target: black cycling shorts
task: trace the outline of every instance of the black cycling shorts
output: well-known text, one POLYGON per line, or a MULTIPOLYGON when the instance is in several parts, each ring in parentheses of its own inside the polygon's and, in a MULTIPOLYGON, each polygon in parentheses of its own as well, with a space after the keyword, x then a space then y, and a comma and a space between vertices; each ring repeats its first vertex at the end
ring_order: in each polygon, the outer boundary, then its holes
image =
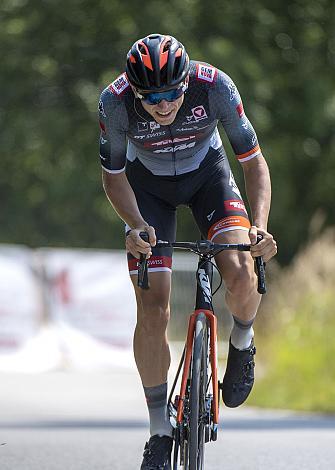
MULTIPOLYGON (((139 209, 145 221, 155 228, 157 239, 171 241, 175 241, 176 233, 176 208, 180 205, 186 205, 191 209, 196 222, 202 235, 209 240, 213 240, 217 234, 231 230, 249 230, 250 224, 247 212, 223 149, 215 150, 211 148, 197 170, 177 176, 162 176, 154 175, 137 159, 133 162, 127 162, 126 173, 129 182, 135 194, 139 209)), ((157 248, 153 247, 152 252, 153 254, 149 261, 149 271, 171 271, 172 261, 172 248, 157 248)), ((128 261, 130 274, 137 274, 137 260, 128 252, 128 261)))

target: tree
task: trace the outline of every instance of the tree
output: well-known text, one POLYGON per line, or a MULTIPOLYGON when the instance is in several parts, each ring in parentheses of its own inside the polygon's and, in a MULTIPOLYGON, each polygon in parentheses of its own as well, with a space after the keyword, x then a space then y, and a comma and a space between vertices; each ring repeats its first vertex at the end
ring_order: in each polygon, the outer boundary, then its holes
MULTIPOLYGON (((270 227, 279 241, 280 259, 286 262, 305 240, 310 220, 316 212, 324 214, 324 225, 334 224, 335 214, 332 202, 334 192, 335 142, 332 131, 335 114, 334 83, 335 48, 334 5, 330 0, 300 0, 285 2, 260 0, 212 3, 210 7, 200 0, 170 1, 169 6, 163 1, 150 1, 139 4, 133 0, 122 2, 115 0, 29 0, 3 0, 1 13, 0 48, 2 60, 1 87, 1 154, 0 191, 2 206, 0 218, 2 242, 64 246, 123 247, 123 227, 108 203, 102 191, 97 153, 98 131, 96 113, 98 97, 102 89, 123 70, 126 52, 136 39, 152 32, 172 33, 186 45, 192 58, 204 60, 224 70, 233 78, 242 95, 247 113, 257 131, 262 148, 269 162, 273 183, 273 203, 270 227)), ((193 223, 189 217, 180 229, 180 236, 190 238, 194 233, 193 223)), ((230 150, 232 165, 241 185, 241 173, 230 150)))

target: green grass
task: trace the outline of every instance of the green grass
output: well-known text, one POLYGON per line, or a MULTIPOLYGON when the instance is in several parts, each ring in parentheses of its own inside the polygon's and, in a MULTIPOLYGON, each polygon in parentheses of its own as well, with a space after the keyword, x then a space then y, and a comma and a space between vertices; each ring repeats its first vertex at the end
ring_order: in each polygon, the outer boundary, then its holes
POLYGON ((267 316, 267 328, 257 335, 258 352, 256 357, 259 364, 255 387, 247 403, 256 406, 335 413, 335 242, 334 232, 328 232, 316 242, 307 247, 296 259, 290 268, 278 274, 270 287, 270 292, 263 308, 271 312, 267 316))

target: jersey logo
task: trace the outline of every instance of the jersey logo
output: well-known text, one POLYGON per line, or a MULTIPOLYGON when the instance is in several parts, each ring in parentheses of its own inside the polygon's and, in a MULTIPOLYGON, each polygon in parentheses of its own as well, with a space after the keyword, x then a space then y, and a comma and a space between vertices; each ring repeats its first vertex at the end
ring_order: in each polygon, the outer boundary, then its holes
POLYGON ((243 201, 235 199, 231 200, 228 200, 224 201, 224 206, 226 211, 240 211, 246 213, 245 205, 244 205, 243 201))
POLYGON ((155 121, 145 122, 137 122, 138 133, 139 132, 148 132, 150 128, 150 132, 153 133, 155 130, 160 129, 160 124, 159 124, 155 121))
POLYGON ((233 192, 242 199, 240 192, 234 178, 232 171, 230 171, 229 181, 229 185, 232 189, 233 192))
POLYGON ((192 123, 196 123, 204 119, 206 119, 209 117, 208 116, 205 109, 203 105, 200 105, 196 107, 191 109, 192 115, 188 116, 186 116, 186 121, 182 123, 182 125, 186 125, 192 123))
POLYGON ((124 73, 121 75, 114 81, 108 86, 108 88, 113 94, 120 95, 128 88, 129 84, 126 74, 127 73, 124 73))
POLYGON ((201 105, 191 109, 194 118, 196 122, 197 121, 204 119, 208 117, 206 112, 204 106, 201 105))
POLYGON ((196 78, 199 80, 209 82, 209 83, 213 83, 216 78, 217 73, 217 69, 214 67, 208 65, 202 64, 197 64, 196 67, 197 71, 196 72, 196 78))
POLYGON ((211 221, 216 210, 214 209, 211 213, 207 215, 208 222, 209 221, 211 221))
POLYGON ((242 117, 244 114, 244 110, 242 102, 240 102, 238 106, 237 105, 236 110, 240 118, 242 118, 242 117))
POLYGON ((137 122, 138 133, 139 132, 148 132, 148 122, 137 122))
POLYGON ((106 133, 106 128, 104 124, 100 119, 99 121, 99 125, 102 132, 106 133))
POLYGON ((237 97, 237 90, 236 86, 232 83, 229 83, 228 86, 230 94, 230 101, 232 101, 235 97, 236 95, 237 97))
POLYGON ((150 121, 150 124, 149 122, 151 133, 152 133, 156 130, 160 128, 160 124, 159 124, 155 121, 150 121))
POLYGON ((195 139, 196 136, 194 135, 190 135, 188 136, 176 137, 172 139, 165 139, 160 141, 152 142, 147 143, 145 146, 150 147, 157 147, 170 144, 174 144, 182 142, 184 142, 195 139))
POLYGON ((172 146, 161 149, 153 150, 154 153, 167 153, 179 151, 194 147, 196 143, 195 142, 185 143, 187 142, 175 145, 173 142, 172 146))
POLYGON ((99 112, 102 116, 106 118, 107 117, 104 109, 103 101, 100 98, 99 103, 99 107, 98 105, 99 112))

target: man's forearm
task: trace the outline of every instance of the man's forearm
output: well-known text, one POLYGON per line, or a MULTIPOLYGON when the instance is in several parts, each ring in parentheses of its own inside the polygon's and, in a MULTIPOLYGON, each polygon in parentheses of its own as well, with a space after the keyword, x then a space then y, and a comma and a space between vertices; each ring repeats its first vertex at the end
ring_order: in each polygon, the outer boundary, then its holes
POLYGON ((247 162, 243 166, 246 190, 247 195, 252 215, 252 224, 267 231, 267 226, 271 202, 271 183, 269 171, 267 164, 263 156, 259 156, 247 162))
POLYGON ((144 220, 138 208, 137 202, 133 191, 124 172, 117 174, 109 174, 103 170, 102 174, 103 186, 107 197, 120 218, 131 228, 139 228, 148 225, 144 220))

